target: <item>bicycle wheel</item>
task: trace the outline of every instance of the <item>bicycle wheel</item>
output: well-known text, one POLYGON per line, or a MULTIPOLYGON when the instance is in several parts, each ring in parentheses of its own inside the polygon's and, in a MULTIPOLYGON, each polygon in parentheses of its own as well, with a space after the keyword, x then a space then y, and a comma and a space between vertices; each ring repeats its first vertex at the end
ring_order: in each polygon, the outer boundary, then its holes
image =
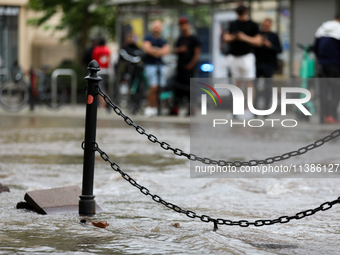
POLYGON ((10 81, 3 84, 0 88, 0 103, 3 107, 5 110, 12 111, 18 111, 24 108, 27 104, 29 100, 29 90, 28 85, 23 82, 23 81, 20 80, 15 82, 14 81, 10 81))

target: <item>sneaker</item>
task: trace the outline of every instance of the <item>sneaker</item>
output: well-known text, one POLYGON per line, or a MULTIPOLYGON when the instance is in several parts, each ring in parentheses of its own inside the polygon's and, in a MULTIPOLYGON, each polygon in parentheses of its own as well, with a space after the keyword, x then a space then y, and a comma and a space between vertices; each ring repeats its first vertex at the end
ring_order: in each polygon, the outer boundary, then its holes
POLYGON ((145 107, 144 111, 144 115, 147 117, 156 116, 158 113, 158 109, 155 107, 145 107))
POLYGON ((328 115, 324 117, 324 123, 329 124, 339 123, 339 121, 332 116, 330 115, 328 115))
POLYGON ((153 107, 145 107, 144 111, 144 115, 147 117, 153 116, 152 115, 153 111, 152 108, 153 107))
POLYGON ((156 107, 152 107, 152 116, 157 116, 158 114, 158 108, 156 107))

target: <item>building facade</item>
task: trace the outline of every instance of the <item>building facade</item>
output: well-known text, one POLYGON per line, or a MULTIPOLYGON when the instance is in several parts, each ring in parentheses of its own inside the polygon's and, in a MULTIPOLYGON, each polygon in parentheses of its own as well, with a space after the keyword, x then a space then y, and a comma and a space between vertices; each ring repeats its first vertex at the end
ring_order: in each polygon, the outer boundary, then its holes
MULTIPOLYGON (((39 68, 43 65, 47 65, 53 67, 57 65, 62 61, 66 59, 76 59, 76 50, 73 44, 69 41, 60 42, 60 40, 65 34, 65 32, 55 32, 51 30, 47 30, 42 27, 38 28, 27 25, 27 20, 39 16, 39 13, 36 13, 27 9, 28 0, 0 0, 0 55, 2 68, 7 68, 9 69, 17 62, 25 71, 32 66, 35 68, 39 68)), ((57 24, 60 17, 57 16, 48 21, 49 25, 57 24)))
MULTIPOLYGON (((244 0, 243 3, 249 6, 251 18, 258 23, 262 23, 263 19, 268 17, 273 20, 273 30, 278 33, 283 47, 283 52, 279 56, 281 64, 280 76, 287 77, 295 77, 299 76, 299 69, 303 53, 301 49, 297 47, 297 43, 304 44, 313 44, 315 31, 323 22, 333 19, 336 12, 340 10, 340 0, 244 0)), ((155 0, 152 5, 150 0, 112 0, 112 4, 120 5, 121 15, 129 17, 130 16, 136 17, 137 14, 144 19, 144 23, 147 24, 155 18, 159 18, 167 22, 166 26, 170 32, 166 31, 170 41, 174 35, 176 36, 177 23, 173 19, 179 15, 190 15, 192 10, 203 6, 210 9, 210 23, 204 27, 209 30, 208 36, 209 38, 210 50, 206 52, 207 59, 212 56, 218 47, 218 37, 214 31, 217 22, 228 22, 223 20, 229 15, 234 14, 234 9, 241 1, 233 0, 172 0, 168 5, 162 4, 161 0, 155 0)), ((201 40, 206 39, 207 35, 203 34, 201 40)), ((192 20, 201 18, 193 16, 192 20)), ((147 32, 147 25, 143 28, 147 32)), ((204 15, 209 17, 209 13, 204 15)))
MULTIPOLYGON (((3 68, 9 68, 17 61, 22 68, 27 69, 32 66, 39 69, 42 65, 56 66, 65 59, 76 59, 77 55, 75 47, 71 41, 65 41, 61 43, 60 39, 65 35, 65 31, 57 31, 47 30, 42 27, 38 28, 27 25, 27 20, 40 14, 27 9, 28 0, 0 0, 0 63, 3 68)), ((325 21, 333 19, 334 15, 340 8, 340 0, 249 0, 244 2, 250 7, 252 19, 259 23, 266 17, 272 18, 274 22, 274 30, 279 34, 283 47, 283 53, 279 56, 283 64, 282 76, 298 76, 300 63, 302 56, 302 50, 297 47, 297 43, 306 44, 313 44, 314 34, 317 28, 325 21)), ((234 0, 207 0, 203 1, 193 0, 174 0, 170 6, 145 5, 144 7, 136 4, 151 2, 146 0, 112 0, 112 4, 120 4, 121 14, 126 19, 120 19, 121 24, 124 20, 134 21, 137 25, 143 23, 137 32, 147 33, 148 25, 153 18, 160 17, 168 21, 165 31, 171 43, 178 34, 177 24, 174 16, 190 13, 190 9, 200 6, 210 6, 212 12, 204 15, 210 17, 210 24, 203 27, 202 31, 209 31, 202 35, 204 40, 209 36, 208 43, 211 50, 207 49, 207 56, 213 56, 213 48, 215 38, 213 38, 214 15, 218 12, 232 12, 238 1, 234 0), (183 2, 185 6, 177 7, 183 2)), ((46 24, 52 26, 58 23, 60 16, 56 15, 46 24)))

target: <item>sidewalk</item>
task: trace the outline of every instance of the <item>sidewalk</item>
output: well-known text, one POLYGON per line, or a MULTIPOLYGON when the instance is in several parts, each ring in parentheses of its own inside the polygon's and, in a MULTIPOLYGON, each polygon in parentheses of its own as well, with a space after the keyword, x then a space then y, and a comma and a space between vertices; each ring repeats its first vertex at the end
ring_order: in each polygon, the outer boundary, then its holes
MULTIPOLYGON (((75 118, 78 120, 85 119, 86 107, 85 105, 78 105, 75 107, 67 105, 57 110, 53 110, 45 106, 37 106, 34 111, 30 111, 28 107, 18 112, 10 112, 6 111, 0 107, 0 116, 23 117, 41 117, 52 118, 50 117, 59 118, 75 118)), ((294 119, 298 121, 298 125, 296 128, 303 130, 316 130, 333 131, 340 128, 340 124, 320 124, 318 114, 313 115, 309 122, 298 120, 294 113, 289 113, 284 117, 279 114, 274 114, 270 116, 270 119, 294 119)), ((136 115, 132 115, 126 109, 122 109, 124 113, 133 119, 137 124, 146 122, 151 123, 163 123, 182 124, 186 124, 190 125, 190 117, 180 116, 160 116, 146 117, 140 114, 136 115)), ((112 109, 109 113, 106 109, 98 109, 97 118, 99 120, 120 120, 124 122, 120 116, 118 116, 112 109)), ((221 111, 210 111, 210 115, 215 117, 219 119, 223 116, 227 119, 227 115, 228 111, 226 111, 226 114, 221 114, 221 111)), ((259 118, 263 120, 265 118, 259 118)))
MULTIPOLYGON (((9 112, 4 110, 0 107, 0 115, 8 116, 41 117, 52 117, 61 118, 65 117, 80 118, 84 118, 85 120, 86 106, 84 105, 78 105, 75 107, 67 105, 60 109, 54 110, 45 106, 37 106, 34 111, 30 111, 28 107, 18 112, 9 112)), ((142 115, 135 115, 129 114, 126 109, 122 109, 124 113, 130 117, 135 121, 151 122, 174 123, 190 124, 190 117, 174 116, 162 116, 146 117, 142 115)), ((105 120, 117 120, 122 118, 119 116, 112 110, 109 112, 105 109, 98 109, 97 118, 105 120)))

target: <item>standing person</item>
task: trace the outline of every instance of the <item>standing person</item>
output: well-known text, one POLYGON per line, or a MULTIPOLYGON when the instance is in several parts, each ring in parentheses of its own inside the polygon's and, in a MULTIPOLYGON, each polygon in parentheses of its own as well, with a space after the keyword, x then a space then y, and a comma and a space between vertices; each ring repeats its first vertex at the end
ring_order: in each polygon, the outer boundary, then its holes
POLYGON ((321 76, 329 79, 322 79, 323 85, 322 83, 320 88, 321 109, 321 122, 328 123, 338 123, 337 107, 338 107, 340 96, 340 85, 333 79, 328 78, 340 78, 340 11, 335 16, 334 20, 325 22, 318 28, 315 35, 314 50, 321 69, 321 76))
MULTIPOLYGON (((229 50, 228 61, 232 77, 236 80, 236 85, 241 88, 241 79, 246 79, 246 87, 253 87, 253 98, 255 97, 255 93, 253 83, 252 81, 256 78, 255 67, 255 56, 253 52, 256 45, 258 47, 262 45, 262 37, 261 37, 258 25, 249 18, 249 11, 244 5, 240 5, 235 10, 238 16, 237 20, 230 23, 229 30, 224 33, 223 38, 225 42, 229 43, 229 50)), ((246 119, 253 117, 253 114, 248 110, 246 110, 244 116, 246 119)))
MULTIPOLYGON (((99 41, 97 46, 95 46, 92 52, 92 59, 96 60, 98 63, 101 70, 98 73, 102 79, 99 84, 101 89, 105 91, 108 86, 108 81, 110 62, 110 53, 111 55, 110 49, 106 46, 106 42, 104 38, 101 38, 99 41)), ((101 97, 99 97, 99 107, 101 108, 105 108, 106 104, 105 100, 101 97)))
POLYGON ((143 48, 146 55, 144 59, 146 76, 149 82, 150 87, 147 98, 147 103, 144 114, 147 116, 153 116, 158 114, 158 91, 160 86, 165 86, 165 69, 162 61, 162 57, 170 53, 170 48, 166 41, 161 38, 162 26, 162 22, 159 20, 155 20, 152 24, 152 33, 144 38, 143 48), (161 72, 158 74, 158 70, 161 72), (158 80, 158 75, 160 76, 158 80))
POLYGON ((85 50, 83 55, 82 62, 85 67, 87 67, 91 60, 92 60, 92 56, 93 50, 97 45, 98 43, 97 39, 93 38, 91 40, 91 45, 87 48, 85 50))
MULTIPOLYGON (((277 54, 281 53, 282 51, 281 43, 277 34, 271 31, 272 21, 269 17, 262 22, 262 30, 260 33, 263 39, 263 46, 255 48, 256 64, 256 77, 258 78, 262 77, 267 78, 265 81, 265 90, 264 94, 265 98, 265 109, 269 109, 272 95, 272 85, 270 79, 273 75, 275 70, 278 66, 277 61, 277 54)), ((256 92, 255 100, 254 104, 257 109, 258 97, 258 92, 256 92)))
POLYGON ((133 32, 131 32, 127 34, 126 33, 124 43, 122 49, 125 49, 129 54, 135 51, 136 50, 140 50, 138 46, 137 45, 136 40, 134 36, 133 32))
MULTIPOLYGON (((174 106, 170 114, 173 115, 178 115, 178 108, 181 101, 186 97, 190 103, 190 78, 193 78, 197 63, 201 52, 200 43, 197 37, 191 34, 190 23, 186 17, 181 17, 179 20, 179 25, 181 34, 177 41, 175 45, 174 52, 178 56, 177 61, 176 85, 173 89, 175 100, 174 106)), ((188 115, 190 115, 190 110, 188 110, 188 115)))

